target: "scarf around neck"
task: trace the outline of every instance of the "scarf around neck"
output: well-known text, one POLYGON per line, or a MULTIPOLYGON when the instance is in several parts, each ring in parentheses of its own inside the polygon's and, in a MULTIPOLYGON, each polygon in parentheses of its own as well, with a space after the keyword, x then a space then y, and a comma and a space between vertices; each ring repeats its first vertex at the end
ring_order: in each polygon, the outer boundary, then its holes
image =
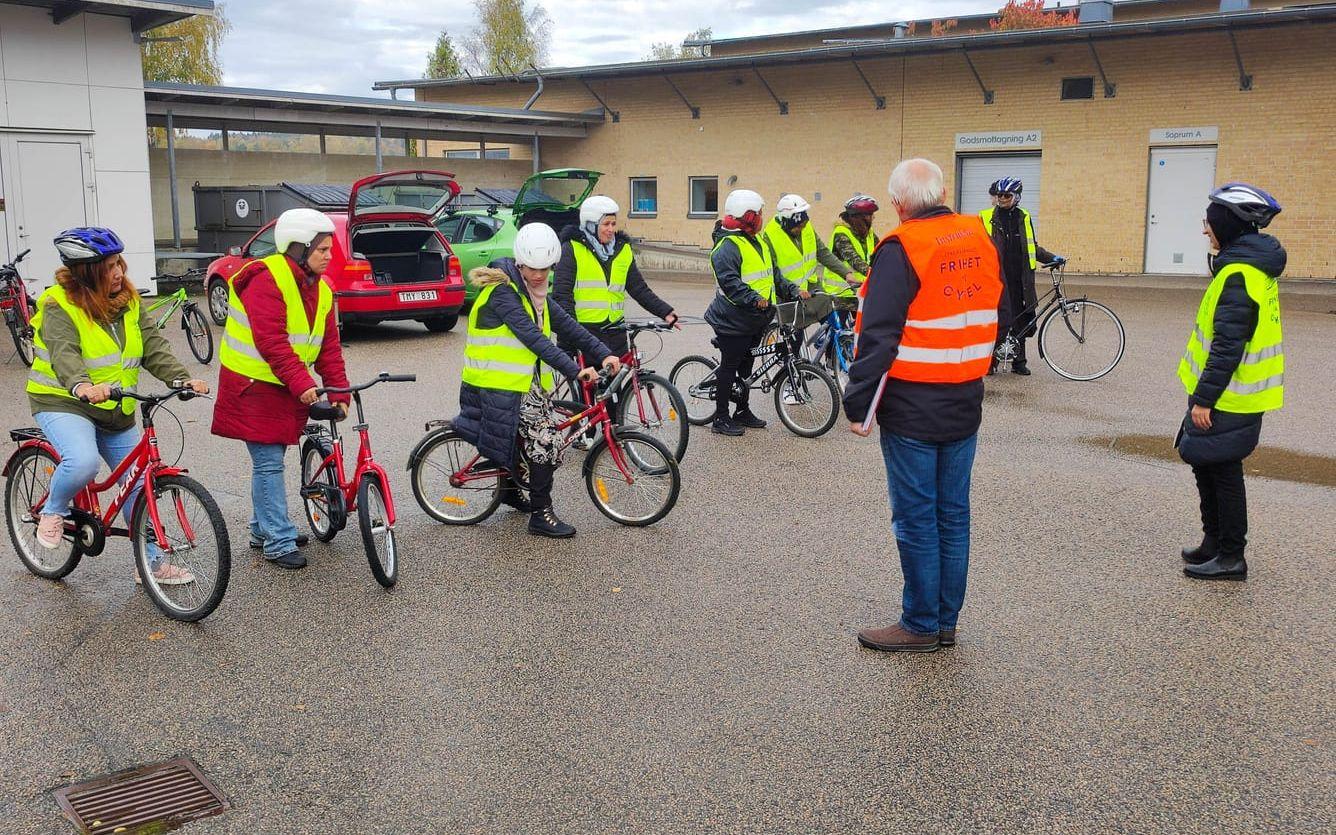
POLYGON ((598 224, 594 222, 587 222, 581 225, 581 231, 587 244, 599 260, 605 262, 611 258, 616 246, 617 241, 615 235, 612 242, 606 245, 602 244, 598 237, 598 224))

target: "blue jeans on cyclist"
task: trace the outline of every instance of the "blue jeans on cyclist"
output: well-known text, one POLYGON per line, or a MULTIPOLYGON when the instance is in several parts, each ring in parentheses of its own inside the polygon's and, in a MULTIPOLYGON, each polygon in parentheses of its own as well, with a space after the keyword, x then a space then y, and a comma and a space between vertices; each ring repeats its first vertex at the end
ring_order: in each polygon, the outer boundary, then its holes
POLYGON ((904 578, 902 628, 920 635, 935 635, 942 629, 955 629, 965 594, 970 542, 970 481, 978 434, 953 442, 926 442, 882 430, 881 445, 887 470, 894 531, 904 578))
POLYGON ((271 560, 296 552, 297 529, 289 519, 284 474, 284 460, 287 446, 283 444, 268 444, 245 442, 252 461, 252 497, 253 515, 249 527, 251 545, 262 544, 264 556, 271 560))

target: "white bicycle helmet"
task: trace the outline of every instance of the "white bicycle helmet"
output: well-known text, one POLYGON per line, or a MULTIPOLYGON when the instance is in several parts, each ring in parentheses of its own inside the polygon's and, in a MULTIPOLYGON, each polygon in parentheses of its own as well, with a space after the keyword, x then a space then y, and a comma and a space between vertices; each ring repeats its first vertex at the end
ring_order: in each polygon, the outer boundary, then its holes
POLYGON ((605 195, 594 195, 585 200, 580 207, 579 220, 581 224, 591 223, 598 224, 604 216, 619 214, 620 210, 618 204, 611 198, 605 195))
POLYGON ((513 256, 517 264, 535 269, 549 269, 559 260, 561 244, 555 231, 549 225, 534 222, 525 225, 517 231, 513 246, 513 256))
POLYGON ((275 226, 275 244, 279 253, 285 253, 292 243, 299 243, 308 247, 321 234, 334 234, 335 227, 331 219, 323 213, 312 208, 298 208, 285 211, 279 217, 275 226))
POLYGON ((1255 224, 1259 228, 1265 228, 1276 215, 1282 211, 1280 204, 1270 195, 1262 189, 1240 182, 1230 182, 1211 192, 1209 198, 1210 202, 1222 205, 1242 220, 1255 224))
POLYGON ((785 194, 776 202, 775 213, 776 217, 783 219, 802 213, 808 213, 811 207, 809 203, 798 194, 785 194))
POLYGON ((725 215, 740 219, 749 211, 760 213, 764 206, 764 201, 760 194, 754 191, 746 189, 738 189, 730 192, 725 201, 724 210, 725 215))

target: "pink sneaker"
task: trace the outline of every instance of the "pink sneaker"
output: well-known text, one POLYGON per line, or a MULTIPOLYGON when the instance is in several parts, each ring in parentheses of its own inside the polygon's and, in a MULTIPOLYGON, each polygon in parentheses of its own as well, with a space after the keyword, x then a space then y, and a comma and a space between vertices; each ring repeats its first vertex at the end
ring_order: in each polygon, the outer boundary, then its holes
POLYGON ((64 517, 58 515, 42 514, 36 532, 36 538, 39 544, 48 550, 54 550, 60 547, 63 542, 64 517))
MULTIPOLYGON (((187 570, 167 562, 152 573, 157 584, 166 586, 175 585, 183 585, 195 582, 194 576, 187 570)), ((135 584, 142 584, 142 578, 137 567, 135 573, 135 584)))

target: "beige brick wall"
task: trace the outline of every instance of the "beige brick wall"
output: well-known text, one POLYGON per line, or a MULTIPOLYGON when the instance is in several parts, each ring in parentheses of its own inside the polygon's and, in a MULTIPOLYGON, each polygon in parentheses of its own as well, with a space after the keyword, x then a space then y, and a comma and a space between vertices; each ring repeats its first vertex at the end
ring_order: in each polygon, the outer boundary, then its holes
MULTIPOLYGON (((865 60, 861 65, 887 104, 880 112, 848 63, 764 69, 772 88, 789 103, 790 115, 784 117, 751 72, 691 73, 673 79, 703 115, 695 121, 662 77, 628 78, 593 85, 622 118, 595 128, 583 140, 544 140, 541 165, 591 167, 606 173, 601 190, 626 204, 631 176, 657 176, 659 183, 659 217, 628 221, 631 232, 653 239, 707 246, 713 221, 686 218, 689 175, 718 175, 723 193, 730 178, 765 195, 770 206, 783 191, 823 195, 813 214, 819 230, 826 235, 846 195, 861 190, 883 199, 888 170, 905 155, 933 158, 953 182, 956 132, 1038 129, 1043 132, 1043 243, 1072 257, 1074 270, 1135 273, 1143 270, 1150 129, 1218 125, 1217 181, 1246 180, 1272 190, 1287 208, 1272 227, 1290 252, 1289 276, 1336 278, 1336 236, 1329 218, 1336 160, 1330 141, 1336 120, 1336 80, 1329 47, 1336 39, 1336 25, 1325 24, 1238 31, 1238 44, 1255 87, 1241 92, 1229 42, 1223 34, 1141 38, 1097 44, 1106 73, 1117 86, 1116 98, 1060 102, 1060 80, 1072 75, 1098 75, 1085 46, 1008 49, 976 53, 973 61, 997 100, 987 107, 961 55, 865 60)), ((514 106, 529 96, 528 85, 424 89, 429 99, 514 106)), ((551 80, 541 102, 546 110, 584 110, 594 102, 578 83, 551 80)), ((888 213, 877 226, 885 232, 892 224, 888 213)))
MULTIPOLYGON (((374 156, 275 152, 228 152, 194 149, 178 149, 176 153, 178 190, 182 237, 186 242, 196 240, 193 184, 198 181, 202 185, 272 185, 283 182, 331 184, 349 184, 376 171, 374 156)), ((507 160, 472 160, 386 156, 383 160, 384 170, 427 168, 451 171, 466 191, 480 185, 517 188, 532 171, 531 162, 507 160)), ((170 241, 172 236, 168 159, 165 149, 150 149, 150 169, 155 240, 170 241)))

